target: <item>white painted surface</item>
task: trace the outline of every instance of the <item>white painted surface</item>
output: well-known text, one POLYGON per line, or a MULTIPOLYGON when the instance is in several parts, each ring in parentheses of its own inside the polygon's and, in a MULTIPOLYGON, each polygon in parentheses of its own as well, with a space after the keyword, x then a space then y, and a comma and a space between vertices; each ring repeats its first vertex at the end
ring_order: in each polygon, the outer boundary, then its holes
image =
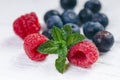
MULTIPOLYGON (((28 13, 32 11, 36 12, 39 18, 40 22, 44 24, 43 21, 43 16, 46 11, 51 9, 55 9, 60 10, 61 13, 62 11, 62 10, 59 5, 59 0, 0 0, 0 80, 120 80, 120 8, 119 10, 120 4, 120 0, 101 0, 103 7, 101 12, 102 12, 106 13, 109 17, 110 21, 110 24, 107 29, 109 31, 114 35, 115 39, 115 43, 113 47, 109 52, 104 55, 100 57, 96 64, 94 64, 91 68, 87 69, 85 69, 73 66, 70 66, 69 70, 63 74, 58 73, 55 69, 54 65, 54 61, 57 57, 54 55, 48 57, 47 60, 46 60, 42 62, 36 62, 32 61, 26 56, 24 51, 23 48, 23 41, 16 36, 13 31, 12 26, 13 21, 19 16, 23 14, 28 13)), ((78 5, 75 10, 76 10, 77 14, 83 7, 83 5, 86 0, 77 0, 79 1, 78 5)))

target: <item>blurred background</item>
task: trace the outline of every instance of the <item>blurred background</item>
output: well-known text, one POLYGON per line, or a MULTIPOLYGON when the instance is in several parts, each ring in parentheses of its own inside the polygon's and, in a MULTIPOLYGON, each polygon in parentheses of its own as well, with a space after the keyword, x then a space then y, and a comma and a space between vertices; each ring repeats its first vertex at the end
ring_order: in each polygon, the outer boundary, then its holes
MULTIPOLYGON (((7 24, 5 23, 12 25, 12 24, 15 19, 23 14, 31 12, 36 12, 37 15, 41 24, 44 24, 43 17, 46 11, 47 12, 49 10, 53 9, 58 10, 59 10, 60 14, 61 12, 62 14, 63 10, 60 6, 59 0, 54 0, 50 1, 46 0, 13 0, 9 1, 5 0, 0 0, 0 6, 1 4, 0 9, 0 23, 3 24, 7 24)), ((115 31, 113 34, 118 34, 119 31, 116 31, 116 29, 117 30, 119 29, 113 28, 111 29, 111 27, 115 26, 113 27, 118 27, 117 25, 120 23, 118 22, 120 18, 119 19, 119 14, 120 12, 118 8, 119 8, 119 3, 120 1, 118 0, 100 0, 102 4, 102 8, 101 12, 106 14, 109 17, 110 21, 109 29, 111 32, 113 29, 114 31, 115 29, 115 31)), ((84 4, 87 0, 78 0, 77 7, 76 5, 75 10, 77 14, 79 13, 82 8, 83 10, 84 4)), ((115 36, 118 37, 118 35, 115 36)))

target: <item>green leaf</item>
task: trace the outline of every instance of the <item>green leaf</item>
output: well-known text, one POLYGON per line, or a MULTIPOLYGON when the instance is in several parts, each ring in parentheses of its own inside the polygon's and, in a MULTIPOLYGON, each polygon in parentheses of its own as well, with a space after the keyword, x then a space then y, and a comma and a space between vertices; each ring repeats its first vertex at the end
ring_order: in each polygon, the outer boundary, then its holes
POLYGON ((60 45, 58 52, 58 56, 61 57, 66 57, 68 50, 66 45, 62 45, 62 48, 60 45))
POLYGON ((68 36, 69 33, 70 34, 72 34, 72 26, 64 25, 66 26, 62 26, 64 27, 62 28, 68 36))
POLYGON ((64 25, 62 28, 62 32, 64 40, 66 40, 69 35, 72 34, 72 27, 68 25, 64 25))
POLYGON ((66 66, 67 68, 66 60, 67 50, 67 46, 63 46, 58 52, 58 57, 59 55, 58 59, 56 59, 55 65, 57 70, 61 73, 62 73, 67 69, 66 66))
POLYGON ((60 42, 50 40, 46 42, 39 46, 37 49, 38 52, 42 52, 44 54, 56 54, 57 52, 58 49, 59 51, 59 47, 58 43, 60 42))
POLYGON ((55 64, 57 70, 61 73, 63 73, 65 70, 67 66, 66 63, 66 57, 62 58, 64 57, 58 57, 60 58, 56 59, 55 64))
POLYGON ((68 36, 66 43, 68 47, 69 47, 85 39, 85 36, 81 34, 77 33, 72 33, 72 34, 68 36))
POLYGON ((63 40, 62 30, 57 27, 54 26, 51 31, 51 35, 55 41, 59 41, 63 40))

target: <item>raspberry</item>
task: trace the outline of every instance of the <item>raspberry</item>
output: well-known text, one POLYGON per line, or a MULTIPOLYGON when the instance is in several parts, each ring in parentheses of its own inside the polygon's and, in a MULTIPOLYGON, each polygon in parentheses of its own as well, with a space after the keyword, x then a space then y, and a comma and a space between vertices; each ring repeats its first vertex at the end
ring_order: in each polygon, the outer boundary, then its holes
POLYGON ((96 62, 99 56, 99 54, 98 50, 95 45, 91 42, 85 40, 85 41, 80 42, 72 46, 69 51, 67 57, 70 63, 76 65, 77 66, 84 67, 87 68, 85 67, 90 67, 92 64, 96 62))
POLYGON ((46 54, 43 54, 36 51, 37 47, 39 46, 48 40, 48 38, 43 35, 38 33, 33 33, 35 34, 31 34, 27 36, 24 40, 24 48, 26 53, 29 58, 35 61, 40 61, 44 60, 47 56, 46 54))
POLYGON ((31 12, 31 13, 23 15, 15 20, 13 24, 13 28, 15 33, 20 37, 23 39, 28 35, 34 33, 38 33, 40 31, 41 27, 39 23, 38 19, 35 13, 33 12, 31 12))

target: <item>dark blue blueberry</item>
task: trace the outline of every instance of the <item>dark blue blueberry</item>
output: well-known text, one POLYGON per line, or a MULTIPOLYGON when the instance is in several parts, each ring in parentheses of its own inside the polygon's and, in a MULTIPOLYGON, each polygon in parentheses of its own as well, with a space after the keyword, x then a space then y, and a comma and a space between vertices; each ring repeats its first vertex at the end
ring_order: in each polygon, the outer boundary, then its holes
POLYGON ((79 16, 77 16, 77 18, 75 20, 74 24, 79 25, 77 26, 81 27, 82 23, 79 18, 79 16))
POLYGON ((93 14, 91 11, 92 10, 86 9, 82 9, 79 14, 79 18, 82 23, 84 23, 92 20, 93 14))
POLYGON ((49 17, 46 23, 47 24, 47 28, 50 29, 54 26, 56 26, 60 28, 63 26, 63 23, 60 17, 56 15, 49 17))
POLYGON ((52 38, 50 32, 50 30, 48 29, 44 31, 41 33, 47 37, 47 38, 51 40, 52 38))
POLYGON ((71 23, 76 24, 80 26, 81 24, 81 23, 78 16, 77 15, 73 10, 65 10, 61 17, 62 17, 62 21, 63 19, 64 24, 71 23))
POLYGON ((93 15, 93 20, 91 21, 99 22, 100 23, 105 27, 108 25, 109 21, 108 17, 104 14, 102 13, 97 13, 93 15))
POLYGON ((93 41, 96 45, 98 48, 100 52, 105 52, 109 51, 112 46, 113 46, 114 42, 114 38, 112 34, 110 32, 106 31, 102 31, 98 32, 93 38, 93 41))
POLYGON ((92 39, 95 34, 100 31, 104 30, 104 28, 100 23, 96 22, 88 22, 84 24, 83 27, 83 31, 84 33, 87 38, 92 39))
POLYGON ((45 13, 47 14, 44 15, 44 19, 45 23, 47 22, 48 18, 54 15, 56 15, 60 16, 59 12, 55 10, 51 10, 45 13))
POLYGON ((71 26, 74 33, 75 32, 80 33, 80 29, 78 25, 70 23, 68 23, 64 25, 66 25, 71 26))
POLYGON ((77 2, 77 0, 60 0, 61 7, 64 9, 72 9, 76 6, 77 2))
POLYGON ((86 2, 84 7, 89 9, 94 13, 99 12, 101 8, 101 4, 99 0, 90 0, 86 2))

